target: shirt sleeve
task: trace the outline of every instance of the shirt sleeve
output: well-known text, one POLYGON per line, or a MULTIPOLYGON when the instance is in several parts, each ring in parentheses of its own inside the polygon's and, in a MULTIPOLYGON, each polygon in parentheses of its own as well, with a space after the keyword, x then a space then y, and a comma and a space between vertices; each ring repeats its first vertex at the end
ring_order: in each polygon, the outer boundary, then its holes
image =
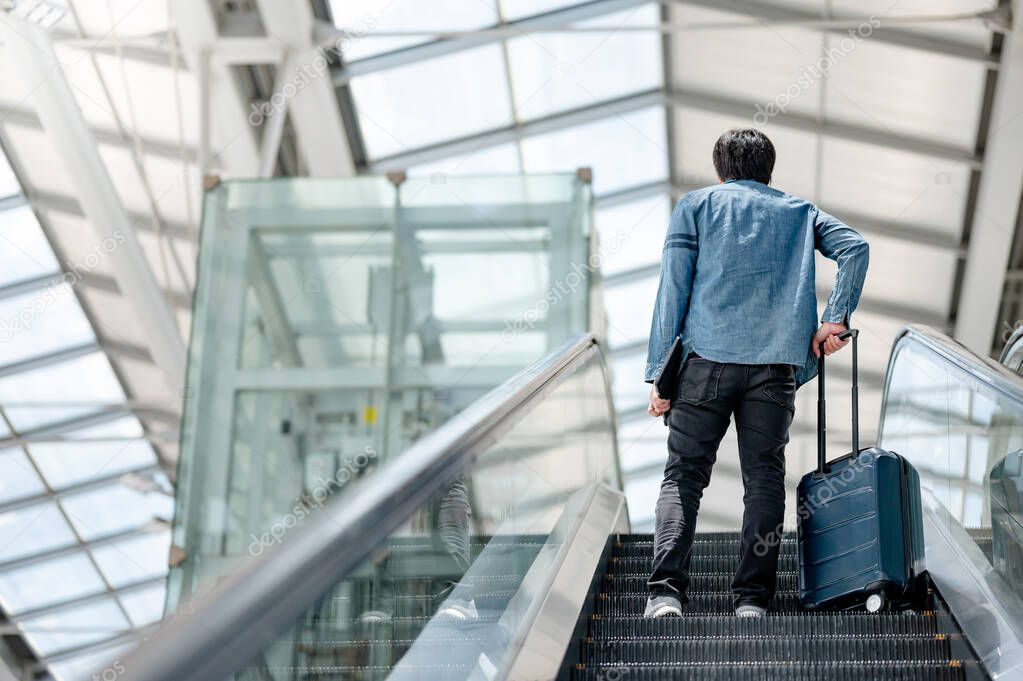
POLYGON ((698 251, 698 234, 692 203, 685 196, 676 206, 671 217, 663 248, 659 283, 651 326, 644 378, 645 382, 653 382, 657 376, 673 341, 679 334, 688 309, 698 251))
POLYGON ((867 241, 857 232, 834 217, 818 209, 815 218, 815 246, 822 254, 839 264, 833 289, 821 318, 822 322, 840 323, 848 326, 851 314, 857 307, 863 288, 869 260, 869 247, 867 241))

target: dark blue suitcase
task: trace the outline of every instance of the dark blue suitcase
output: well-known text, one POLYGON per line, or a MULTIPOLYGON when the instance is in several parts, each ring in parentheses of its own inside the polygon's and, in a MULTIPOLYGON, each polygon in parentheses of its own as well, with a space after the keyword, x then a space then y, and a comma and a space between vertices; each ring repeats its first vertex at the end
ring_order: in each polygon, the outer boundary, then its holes
POLYGON ((870 611, 911 606, 922 596, 921 578, 924 568, 924 549, 919 477, 913 466, 898 454, 875 447, 859 450, 857 330, 850 330, 840 335, 842 339, 852 337, 853 382, 852 399, 853 452, 831 462, 827 462, 825 441, 826 427, 824 387, 825 374, 823 352, 820 360, 818 382, 818 468, 803 477, 798 487, 797 526, 799 598, 802 605, 809 609, 828 608, 851 609, 865 606, 870 611))

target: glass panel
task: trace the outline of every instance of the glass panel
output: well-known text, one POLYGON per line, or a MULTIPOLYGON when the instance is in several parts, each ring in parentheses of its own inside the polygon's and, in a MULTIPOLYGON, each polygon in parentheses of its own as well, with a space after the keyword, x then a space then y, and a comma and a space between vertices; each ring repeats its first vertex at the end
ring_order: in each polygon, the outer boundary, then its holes
POLYGON ((579 167, 593 168, 593 189, 598 196, 616 190, 667 179, 668 157, 665 126, 665 112, 661 106, 617 115, 610 115, 604 119, 558 131, 525 138, 522 143, 525 172, 546 172, 570 170, 579 167))
POLYGON ((507 42, 515 103, 516 115, 521 119, 527 120, 662 86, 662 60, 660 34, 656 29, 645 32, 624 29, 635 27, 655 27, 659 21, 659 6, 654 3, 572 24, 578 28, 607 28, 600 32, 541 32, 517 37, 507 42))
POLYGON ((156 457, 150 445, 144 440, 123 441, 115 440, 108 442, 65 442, 29 445, 28 449, 51 486, 56 489, 61 489, 77 483, 155 465, 156 457))
POLYGON ((500 0, 500 4, 505 18, 510 21, 530 16, 549 12, 559 9, 579 4, 578 0, 500 0))
POLYGON ((379 32, 418 31, 455 31, 468 30, 497 23, 496 3, 484 2, 470 4, 460 0, 431 0, 430 4, 417 0, 366 0, 356 3, 339 0, 330 0, 331 15, 336 26, 348 32, 348 38, 343 44, 343 55, 346 61, 352 61, 405 47, 435 40, 435 36, 375 36, 379 32))
MULTIPOLYGON (((57 261, 31 209, 27 205, 0 212, 0 286, 6 285, 47 274, 55 273, 60 269, 57 261)), ((2 160, 0 158, 0 197, 5 189, 2 160)))
POLYGON ((662 247, 672 208, 670 198, 665 196, 655 196, 606 207, 598 206, 595 212, 595 223, 600 239, 601 269, 603 274, 608 275, 645 266, 659 267, 662 247))
POLYGON ((1023 383, 1012 395, 993 388, 986 380, 975 378, 912 337, 904 337, 897 346, 890 370, 880 444, 908 458, 920 472, 922 486, 950 511, 952 518, 967 529, 985 555, 1017 591, 1023 591, 1023 416, 1023 383))
POLYGON ((127 487, 121 484, 115 484, 80 493, 64 496, 62 504, 76 530, 85 541, 91 541, 100 537, 125 531, 144 525, 155 517, 168 517, 169 508, 160 509, 160 494, 147 494, 127 487))
POLYGON ((45 487, 32 467, 30 462, 23 451, 19 449, 0 450, 0 502, 8 502, 37 495, 45 492, 45 487))
MULTIPOLYGON (((595 483, 618 485, 611 418, 600 357, 593 348, 556 385, 514 418, 515 424, 476 459, 472 467, 417 511, 390 536, 385 547, 324 596, 283 638, 265 650, 248 668, 235 675, 236 680, 270 678, 282 681, 328 673, 346 678, 360 669, 359 678, 468 678, 477 666, 500 669, 517 625, 544 594, 536 585, 546 580, 553 569, 550 559, 565 538, 564 528, 575 518, 582 500, 595 483)), ((370 478, 356 484, 374 484, 370 478)))
POLYGON ((20 188, 12 170, 4 154, 0 152, 0 198, 6 197, 20 193, 20 188))
POLYGON ((73 346, 90 342, 95 339, 90 324, 78 304, 69 285, 59 284, 0 300, 0 342, 4 343, 0 363, 11 364, 73 346))
POLYGON ((0 592, 6 614, 14 614, 51 605, 104 590, 104 583, 83 551, 0 573, 0 592))
POLYGON ((0 561, 9 561, 40 553, 47 550, 68 546, 75 543, 75 537, 53 500, 12 510, 0 514, 0 561))
POLYGON ((187 593, 262 548, 263 538, 297 507, 347 489, 347 482, 369 473, 544 353, 590 328, 591 188, 575 172, 563 174, 408 178, 397 187, 385 178, 226 182, 206 196, 218 206, 205 211, 187 392, 174 541, 187 555, 181 583, 187 593))
POLYGON ((37 618, 25 619, 20 622, 26 638, 40 656, 52 655, 66 649, 84 645, 116 636, 124 633, 130 628, 126 618, 113 598, 103 598, 86 604, 61 609, 37 618))
MULTIPOLYGON (((79 401, 116 402, 123 401, 125 396, 103 353, 97 352, 92 354, 9 376, 0 380, 0 403, 26 401, 79 401)), ((20 431, 24 432, 50 424, 86 415, 95 411, 87 407, 10 407, 5 410, 14 427, 20 431)))
POLYGON ((94 558, 104 576, 114 589, 120 588, 126 585, 157 578, 167 573, 167 557, 170 541, 170 532, 166 530, 157 532, 148 532, 143 535, 115 541, 108 541, 91 549, 94 558))
POLYGON ((95 678, 99 679, 115 677, 124 673, 125 669, 122 661, 136 645, 132 644, 110 647, 50 663, 49 670, 57 681, 78 681, 95 678))
POLYGON ((119 599, 129 615, 135 627, 141 627, 160 620, 162 616, 166 595, 166 584, 160 583, 142 589, 134 590, 119 595, 119 599))
POLYGON ((513 119, 504 62, 500 45, 486 45, 356 78, 350 83, 368 153, 373 159, 411 150, 447 139, 461 137, 485 130, 512 125, 513 119))

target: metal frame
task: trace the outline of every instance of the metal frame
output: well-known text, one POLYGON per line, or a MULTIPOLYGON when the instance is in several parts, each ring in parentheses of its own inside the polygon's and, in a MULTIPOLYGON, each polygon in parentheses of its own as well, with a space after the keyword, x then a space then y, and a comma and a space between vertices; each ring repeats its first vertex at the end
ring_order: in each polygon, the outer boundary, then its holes
POLYGON ((1018 594, 992 566, 968 533, 940 502, 927 489, 923 493, 925 549, 928 572, 987 673, 994 679, 1018 677, 1023 669, 1023 603, 1018 594))
POLYGON ((127 681, 221 681, 256 655, 281 632, 347 574, 441 488, 455 480, 526 411, 600 350, 591 334, 566 343, 486 395, 455 418, 416 442, 399 458, 384 465, 374 476, 375 484, 360 486, 347 495, 344 504, 329 504, 305 525, 295 529, 286 542, 245 563, 202 599, 194 615, 179 613, 151 637, 148 643, 124 660, 127 681))
MULTIPOLYGON (((1004 35, 1001 53, 1001 67, 991 103, 990 121, 981 131, 987 138, 977 143, 984 145, 984 160, 976 193, 976 204, 968 221, 970 242, 955 311, 955 336, 975 352, 986 355, 992 352, 999 323, 998 318, 1014 236, 1023 217, 1020 201, 1023 194, 1023 156, 1018 152, 1023 145, 1023 120, 1018 115, 1023 106, 1023 24, 1018 19, 1013 23, 1011 32, 1004 35)), ((1023 1, 1014 0, 1012 7, 1016 18, 1023 12, 1023 1)), ((1011 324, 1015 320, 1001 320, 1011 324)))

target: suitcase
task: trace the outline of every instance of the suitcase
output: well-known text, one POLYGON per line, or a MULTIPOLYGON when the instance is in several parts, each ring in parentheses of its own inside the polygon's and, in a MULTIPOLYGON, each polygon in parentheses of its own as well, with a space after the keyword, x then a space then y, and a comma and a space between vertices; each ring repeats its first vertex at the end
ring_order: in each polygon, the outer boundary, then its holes
POLYGON ((864 606, 870 612, 916 605, 923 596, 924 547, 919 476, 913 466, 898 454, 875 447, 859 450, 857 330, 850 329, 839 336, 843 339, 852 337, 853 380, 852 385, 852 452, 829 463, 826 453, 825 360, 821 352, 818 381, 818 467, 800 480, 797 497, 797 530, 799 599, 804 608, 854 609, 864 606))

